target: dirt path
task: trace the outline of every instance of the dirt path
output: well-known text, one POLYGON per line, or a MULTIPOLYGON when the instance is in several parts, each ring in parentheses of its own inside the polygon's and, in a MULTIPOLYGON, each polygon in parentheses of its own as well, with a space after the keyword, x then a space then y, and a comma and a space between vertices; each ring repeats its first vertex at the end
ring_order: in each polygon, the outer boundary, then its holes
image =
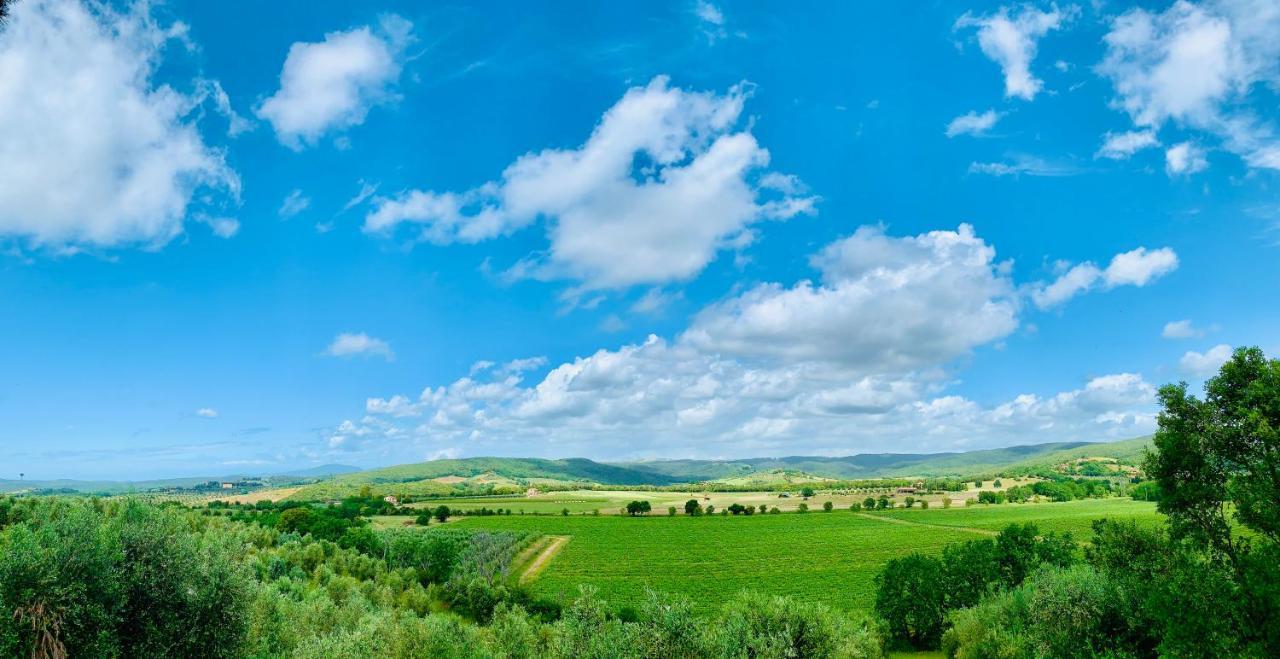
POLYGON ((537 577, 569 540, 570 536, 551 536, 551 541, 547 543, 535 559, 528 564, 520 578, 520 584, 526 583, 537 577))
POLYGON ((1000 533, 992 530, 973 527, 955 526, 925 523, 911 521, 895 518, 879 516, 867 513, 854 513, 859 517, 865 518, 887 523, 915 526, 947 530, 952 530, 970 532, 990 536, 996 536, 1000 533))

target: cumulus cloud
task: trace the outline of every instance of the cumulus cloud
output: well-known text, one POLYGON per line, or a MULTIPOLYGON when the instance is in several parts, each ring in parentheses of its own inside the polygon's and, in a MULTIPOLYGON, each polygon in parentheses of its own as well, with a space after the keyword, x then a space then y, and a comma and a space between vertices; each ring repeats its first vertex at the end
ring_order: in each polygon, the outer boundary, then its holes
POLYGON ((1005 80, 1005 95, 1030 101, 1042 90, 1043 82, 1032 74, 1031 65, 1037 54, 1039 40, 1051 31, 1060 29, 1078 13, 1078 8, 1071 6, 1061 9, 1054 5, 1047 12, 1028 5, 1014 11, 1002 6, 995 14, 987 16, 977 16, 967 12, 956 21, 955 29, 976 28, 979 45, 983 53, 1001 67, 1005 80))
POLYGON ((1159 145, 1155 132, 1151 130, 1137 130, 1119 133, 1107 133, 1104 138, 1104 142, 1095 155, 1096 158, 1106 158, 1116 160, 1124 160, 1129 158, 1136 152, 1159 145))
POLYGON ((642 87, 632 88, 606 112, 586 142, 576 149, 549 149, 521 156, 505 169, 501 179, 461 192, 411 190, 389 198, 377 199, 363 226, 368 233, 391 234, 408 225, 415 239, 433 243, 476 242, 506 235, 544 219, 550 248, 521 262, 509 273, 512 277, 576 279, 582 289, 602 289, 685 280, 697 274, 723 249, 745 246, 752 238, 751 225, 766 220, 783 220, 813 211, 816 198, 796 192, 798 183, 791 177, 768 177, 769 155, 748 130, 737 128, 750 87, 738 84, 725 95, 687 91, 671 87, 663 76, 642 87))
POLYGON ((295 216, 307 209, 310 205, 310 198, 303 193, 300 189, 294 189, 284 199, 278 211, 279 217, 286 219, 295 216))
POLYGON ((412 41, 412 24, 400 16, 388 15, 382 17, 378 25, 356 27, 346 31, 328 33, 321 42, 298 42, 291 45, 280 75, 280 88, 257 107, 256 114, 271 124, 281 143, 296 151, 316 143, 326 134, 340 132, 363 123, 372 107, 395 100, 394 87, 399 78, 403 64, 405 47, 412 41))
POLYGON ((1033 287, 1032 298, 1038 308, 1046 309, 1058 306, 1079 294, 1098 287, 1107 290, 1120 286, 1129 285, 1141 287, 1175 270, 1178 266, 1178 258, 1175 251, 1167 247, 1151 250, 1141 247, 1115 255, 1108 266, 1103 270, 1090 261, 1067 267, 1059 277, 1050 283, 1041 283, 1033 287))
POLYGON ((707 307, 672 341, 651 335, 643 342, 595 352, 554 366, 541 375, 482 361, 466 376, 446 385, 428 387, 419 394, 367 399, 363 416, 335 428, 330 441, 348 449, 408 441, 428 447, 461 447, 470 454, 512 450, 549 455, 670 456, 775 455, 797 450, 842 454, 898 448, 908 438, 914 450, 973 448, 1037 440, 1125 437, 1149 431, 1153 425, 1153 389, 1138 374, 1124 373, 1090 379, 1078 389, 1046 396, 1027 394, 990 406, 944 392, 952 381, 947 368, 979 347, 1003 340, 1018 328, 1018 288, 1011 280, 1009 263, 996 262, 994 250, 965 225, 957 229, 896 238, 879 227, 864 227, 815 254, 810 262, 821 278, 788 286, 764 284, 707 307))
POLYGON ((1183 175, 1188 175, 1202 171, 1207 168, 1208 164, 1202 149, 1190 142, 1184 142, 1173 146, 1166 151, 1166 171, 1170 176, 1183 175))
POLYGON ((977 346, 1008 335, 1017 327, 1018 304, 1012 283, 995 259, 995 250, 974 234, 972 227, 962 224, 957 231, 936 231, 912 237, 894 238, 875 227, 861 227, 851 236, 830 245, 812 259, 823 275, 819 283, 805 281, 789 288, 767 283, 700 312, 682 339, 708 352, 755 358, 765 357, 788 361, 815 360, 854 366, 861 372, 898 372, 946 362, 977 346))
POLYGON ((1161 13, 1136 8, 1115 18, 1105 39, 1107 54, 1097 69, 1112 82, 1116 94, 1115 105, 1129 114, 1135 125, 1158 130, 1169 122, 1217 135, 1224 148, 1241 156, 1249 166, 1280 169, 1280 142, 1269 111, 1257 112, 1256 102, 1270 103, 1266 89, 1280 85, 1280 35, 1280 6, 1268 0, 1212 0, 1201 4, 1180 0, 1161 13))
POLYGON ((365 333, 339 333, 327 347, 323 354, 334 357, 378 356, 390 361, 394 359, 394 353, 386 341, 372 337, 365 333))
POLYGON ((948 138, 955 137, 961 135, 982 136, 989 132, 1000 118, 1000 114, 991 109, 981 113, 971 111, 954 119, 948 124, 945 133, 948 138))
POLYGON ((185 24, 162 25, 149 15, 147 2, 119 12, 100 2, 87 6, 76 0, 26 0, 13 6, 12 16, 0 35, 0 235, 26 240, 36 246, 71 247, 160 246, 180 234, 197 190, 214 204, 237 203, 239 178, 225 163, 221 151, 206 144, 192 117, 216 83, 196 79, 188 95, 168 85, 154 85, 152 77, 172 41, 187 42, 185 24))
POLYGON ((1205 378, 1215 375, 1223 364, 1232 357, 1232 346, 1225 344, 1219 344, 1202 353, 1191 351, 1186 352, 1180 360, 1179 365, 1181 371, 1186 375, 1205 378))
POLYGON ((195 414, 200 417, 208 419, 213 419, 219 416, 218 412, 212 408, 204 407, 196 410, 195 414))
POLYGON ((1166 323, 1162 330, 1162 337, 1168 339, 1174 339, 1197 338, 1203 336, 1205 332, 1201 329, 1194 326, 1190 320, 1179 320, 1166 323))

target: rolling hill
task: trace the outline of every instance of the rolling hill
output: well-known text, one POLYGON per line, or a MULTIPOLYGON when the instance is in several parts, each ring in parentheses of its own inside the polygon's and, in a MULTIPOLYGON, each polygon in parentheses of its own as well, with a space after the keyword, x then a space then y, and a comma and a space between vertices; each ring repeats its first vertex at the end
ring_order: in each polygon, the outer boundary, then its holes
POLYGON ((1149 437, 1110 443, 1063 442, 976 451, 928 454, 865 454, 842 457, 798 456, 721 461, 709 460, 666 460, 614 463, 598 462, 582 458, 558 459, 481 457, 430 461, 344 474, 305 487, 292 498, 309 499, 334 499, 351 493, 361 486, 370 485, 376 493, 430 496, 469 493, 488 487, 489 491, 516 492, 531 486, 546 485, 661 486, 712 481, 724 484, 745 487, 828 480, 912 476, 932 477, 984 475, 1004 471, 1050 468, 1084 457, 1112 458, 1126 464, 1136 464, 1149 437))

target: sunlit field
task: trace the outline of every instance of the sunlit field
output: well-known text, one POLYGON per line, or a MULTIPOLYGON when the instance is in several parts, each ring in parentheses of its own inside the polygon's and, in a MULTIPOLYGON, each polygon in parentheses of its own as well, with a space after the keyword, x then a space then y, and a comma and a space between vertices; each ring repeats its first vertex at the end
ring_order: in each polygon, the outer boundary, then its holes
POLYGON ((1137 519, 1157 523, 1153 504, 1115 499, 1068 502, 886 512, 881 520, 843 510, 780 515, 668 517, 664 509, 647 517, 527 516, 471 517, 456 523, 465 528, 533 530, 572 537, 532 586, 534 594, 564 600, 576 595, 578 583, 596 586, 606 600, 621 606, 635 606, 648 588, 687 595, 703 610, 744 588, 820 601, 845 610, 869 610, 874 596, 874 578, 886 561, 912 551, 935 553, 949 543, 984 537, 1012 522, 1035 522, 1044 530, 1069 530, 1085 541, 1091 519, 1102 517, 1137 519))

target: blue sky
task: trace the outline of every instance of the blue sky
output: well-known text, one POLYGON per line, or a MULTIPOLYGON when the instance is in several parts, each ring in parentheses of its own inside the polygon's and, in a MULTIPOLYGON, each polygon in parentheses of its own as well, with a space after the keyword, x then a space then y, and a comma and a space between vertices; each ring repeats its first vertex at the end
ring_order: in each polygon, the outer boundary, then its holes
POLYGON ((570 3, 467 4, 247 2, 86 5, 73 0, 21 0, 0 39, 0 478, 134 478, 277 471, 335 462, 371 467, 443 456, 526 455, 612 459, 931 451, 1138 436, 1154 428, 1154 387, 1181 378, 1197 384, 1238 344, 1280 348, 1274 298, 1280 271, 1279 3, 1272 0, 1124 4, 570 3))

